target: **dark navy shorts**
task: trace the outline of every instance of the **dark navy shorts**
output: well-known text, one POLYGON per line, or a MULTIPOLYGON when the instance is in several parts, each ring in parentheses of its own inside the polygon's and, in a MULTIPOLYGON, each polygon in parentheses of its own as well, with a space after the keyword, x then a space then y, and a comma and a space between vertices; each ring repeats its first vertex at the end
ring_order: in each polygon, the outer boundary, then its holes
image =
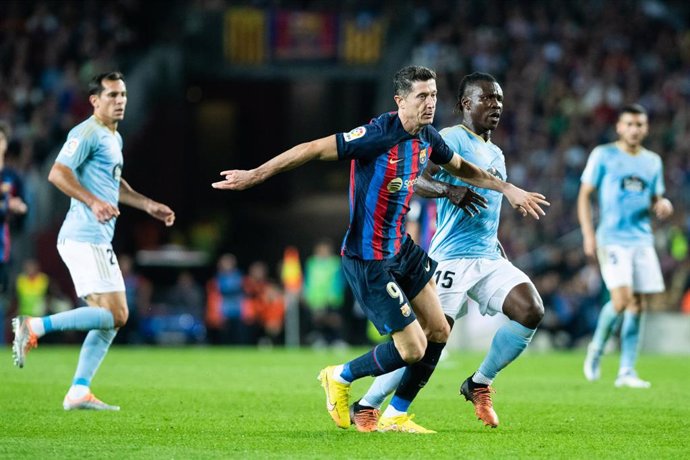
POLYGON ((343 271, 355 297, 370 321, 374 324, 381 335, 386 335, 403 329, 416 318, 409 300, 416 297, 433 276, 437 263, 421 248, 414 243, 411 238, 407 237, 398 254, 391 258, 382 260, 364 260, 343 255, 342 260, 343 271))

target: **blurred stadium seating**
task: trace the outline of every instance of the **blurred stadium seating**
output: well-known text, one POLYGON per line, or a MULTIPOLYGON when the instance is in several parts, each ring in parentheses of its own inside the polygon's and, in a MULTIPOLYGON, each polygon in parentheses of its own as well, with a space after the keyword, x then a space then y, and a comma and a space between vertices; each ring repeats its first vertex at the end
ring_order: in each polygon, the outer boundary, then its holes
MULTIPOLYGON (((690 54, 689 3, 681 1, 630 0, 564 2, 480 0, 457 2, 429 1, 263 2, 210 0, 160 2, 91 0, 39 1, 0 1, 0 117, 15 127, 8 163, 22 172, 28 185, 30 214, 16 230, 15 263, 33 256, 70 293, 72 285, 52 246, 67 204, 44 178, 69 128, 90 114, 84 83, 96 72, 118 67, 127 76, 129 102, 126 120, 121 126, 125 141, 125 176, 139 190, 174 206, 179 223, 169 232, 132 210, 123 212, 114 243, 118 252, 152 251, 167 243, 206 252, 212 261, 222 250, 236 253, 242 269, 255 260, 279 261, 286 245, 295 245, 305 254, 318 237, 340 239, 347 225, 347 165, 314 164, 242 194, 220 194, 209 187, 224 167, 252 167, 297 142, 356 127, 382 111, 393 109, 390 79, 395 69, 409 63, 431 66, 438 72, 440 95, 436 126, 456 123, 452 112, 457 84, 464 73, 489 71, 503 84, 506 111, 492 140, 505 151, 510 179, 516 184, 545 193, 552 204, 547 217, 537 222, 523 219, 506 208, 500 238, 511 258, 534 278, 548 305, 554 329, 565 331, 571 344, 590 332, 603 294, 597 271, 584 264, 574 206, 580 175, 591 147, 612 139, 616 110, 625 103, 640 102, 650 112, 651 132, 646 145, 664 157, 668 195, 677 209, 672 221, 658 225, 657 246, 669 290, 655 301, 656 310, 677 311, 690 283, 688 240, 690 233, 690 54)), ((212 274, 210 266, 195 273, 201 282, 212 274)))

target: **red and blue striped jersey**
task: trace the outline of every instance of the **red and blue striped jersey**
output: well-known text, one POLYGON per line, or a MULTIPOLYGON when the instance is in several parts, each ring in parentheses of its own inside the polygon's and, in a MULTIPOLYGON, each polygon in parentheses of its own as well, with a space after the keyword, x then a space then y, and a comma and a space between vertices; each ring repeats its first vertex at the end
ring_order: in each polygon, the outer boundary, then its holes
POLYGON ((410 209, 409 204, 414 191, 413 187, 430 159, 437 164, 446 164, 452 159, 453 153, 433 126, 427 126, 415 135, 409 134, 403 127, 397 112, 389 112, 374 119, 368 124, 354 129, 349 132, 336 134, 339 160, 351 160, 350 185, 349 191, 350 219, 349 226, 342 245, 341 254, 366 260, 381 260, 395 256, 399 251, 405 236, 405 216, 410 209))
POLYGON ((24 195, 24 191, 23 182, 19 175, 13 170, 8 168, 0 169, 0 263, 4 263, 8 262, 10 255, 11 240, 9 226, 9 201, 11 197, 21 197, 25 202, 24 195))

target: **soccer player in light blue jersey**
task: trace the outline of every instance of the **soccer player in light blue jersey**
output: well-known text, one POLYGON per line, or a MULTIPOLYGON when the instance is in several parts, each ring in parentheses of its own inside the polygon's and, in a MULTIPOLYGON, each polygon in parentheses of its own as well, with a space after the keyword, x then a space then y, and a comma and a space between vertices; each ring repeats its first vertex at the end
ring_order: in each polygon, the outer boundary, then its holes
MULTIPOLYGON (((520 355, 529 344, 544 314, 543 303, 534 285, 526 275, 507 260, 497 237, 501 206, 503 196, 500 192, 472 187, 473 191, 481 195, 487 207, 479 212, 478 207, 459 207, 449 191, 454 189, 459 195, 459 189, 471 186, 434 165, 430 165, 415 186, 415 191, 423 196, 437 198, 437 230, 431 242, 430 256, 439 262, 435 274, 436 287, 445 316, 451 325, 467 313, 469 300, 475 301, 482 315, 505 314, 510 321, 497 330, 487 355, 477 370, 461 384, 460 393, 473 403, 476 416, 487 426, 496 427, 500 423, 491 400, 492 384, 498 373, 520 355)), ((459 86, 456 111, 462 115, 462 123, 439 131, 445 142, 465 159, 502 180, 506 180, 506 169, 504 156, 500 148, 491 142, 490 136, 500 120, 503 104, 503 91, 492 75, 477 72, 464 77, 459 86)), ((361 431, 368 431, 379 414, 378 410, 402 376, 396 371, 377 378, 365 396, 351 406, 351 418, 361 431)))
POLYGON ((89 85, 89 101, 95 109, 92 116, 71 130, 49 174, 48 180, 71 198, 70 206, 58 237, 58 251, 69 270, 78 296, 85 299, 88 306, 40 318, 17 316, 12 322, 15 337, 13 343, 14 362, 20 368, 24 366, 28 351, 37 346, 38 339, 47 333, 70 330, 89 331, 82 346, 75 375, 63 402, 63 409, 119 410, 118 406, 106 404, 96 398, 90 390, 91 381, 108 350, 119 328, 125 325, 128 317, 128 309, 123 278, 111 244, 116 219, 119 215, 118 202, 140 209, 169 226, 174 224, 175 214, 170 208, 135 191, 121 176, 123 166, 122 139, 117 131, 118 123, 124 118, 127 94, 123 75, 117 71, 96 76, 89 85))
POLYGON ((600 379, 600 360, 606 343, 622 316, 620 365, 615 387, 649 388, 651 383, 639 378, 635 369, 639 340, 641 314, 647 306, 650 294, 663 292, 665 288, 658 257, 655 251, 651 223, 651 214, 662 220, 673 214, 673 205, 663 195, 665 191, 662 162, 659 155, 643 147, 642 143, 648 132, 648 115, 642 106, 635 104, 622 108, 616 127, 618 138, 616 142, 598 146, 592 151, 582 175, 577 207, 583 238, 583 248, 587 257, 598 260, 604 282, 612 298, 602 307, 595 332, 588 348, 584 366, 585 377, 592 382, 600 379), (598 191, 599 222, 595 233, 592 217, 591 194, 598 191))

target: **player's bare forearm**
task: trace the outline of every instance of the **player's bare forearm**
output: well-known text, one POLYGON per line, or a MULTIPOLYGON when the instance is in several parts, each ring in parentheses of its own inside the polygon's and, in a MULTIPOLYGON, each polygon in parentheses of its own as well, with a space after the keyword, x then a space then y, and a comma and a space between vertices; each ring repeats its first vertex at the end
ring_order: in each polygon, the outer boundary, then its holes
POLYGON ((582 184, 579 191, 577 201, 577 214, 582 233, 584 239, 593 239, 595 234, 592 218, 592 210, 590 198, 593 188, 587 184, 582 184))
POLYGON ((583 253, 592 261, 596 260, 596 254, 597 246, 593 221, 592 216, 591 195, 595 189, 591 184, 582 183, 578 192, 577 205, 577 214, 583 238, 583 253))
POLYGON ((121 179, 120 184, 120 188, 119 201, 124 204, 146 212, 153 217, 164 222, 167 227, 173 225, 175 218, 175 214, 169 207, 150 198, 136 191, 130 186, 126 180, 121 179))
POLYGON ((312 160, 320 160, 327 161, 338 160, 335 134, 327 137, 297 145, 282 153, 256 168, 251 170, 224 170, 220 174, 225 180, 212 183, 213 187, 218 189, 239 190, 247 189, 259 184, 271 177, 280 173, 294 169, 312 160))
POLYGON ((90 207, 98 198, 80 184, 71 168, 56 161, 53 165, 49 173, 48 180, 62 192, 71 198, 77 199, 90 207))
POLYGON ((446 170, 453 175, 468 183, 477 187, 493 190, 503 193, 505 193, 507 187, 507 183, 488 173, 469 161, 462 159, 459 155, 455 154, 452 160, 448 163, 442 166, 446 170))
POLYGON ((504 195, 514 209, 519 210, 523 216, 529 215, 538 220, 540 215, 546 215, 541 206, 551 206, 542 194, 535 192, 528 192, 519 188, 512 184, 501 180, 470 162, 462 159, 456 152, 450 162, 442 166, 447 171, 466 182, 477 187, 498 191, 504 195))
POLYGON ((149 201, 151 201, 149 198, 137 192, 122 178, 120 181, 119 194, 119 202, 134 208, 145 211, 149 201))
POLYGON ((425 198, 446 198, 453 204, 464 210, 469 216, 473 216, 479 213, 481 208, 488 208, 488 203, 486 199, 471 189, 467 187, 451 184, 434 179, 433 174, 441 168, 431 162, 416 182, 414 188, 415 193, 425 198))
POLYGON ((100 223, 104 223, 115 217, 119 216, 119 210, 116 205, 101 200, 82 186, 71 169, 66 165, 56 162, 49 173, 48 180, 64 193, 70 197, 79 200, 88 206, 96 218, 100 223))
POLYGON ((440 181, 433 179, 433 175, 439 168, 436 164, 430 163, 421 176, 420 175, 414 186, 414 192, 420 196, 426 198, 440 198, 445 196, 448 184, 440 181))

